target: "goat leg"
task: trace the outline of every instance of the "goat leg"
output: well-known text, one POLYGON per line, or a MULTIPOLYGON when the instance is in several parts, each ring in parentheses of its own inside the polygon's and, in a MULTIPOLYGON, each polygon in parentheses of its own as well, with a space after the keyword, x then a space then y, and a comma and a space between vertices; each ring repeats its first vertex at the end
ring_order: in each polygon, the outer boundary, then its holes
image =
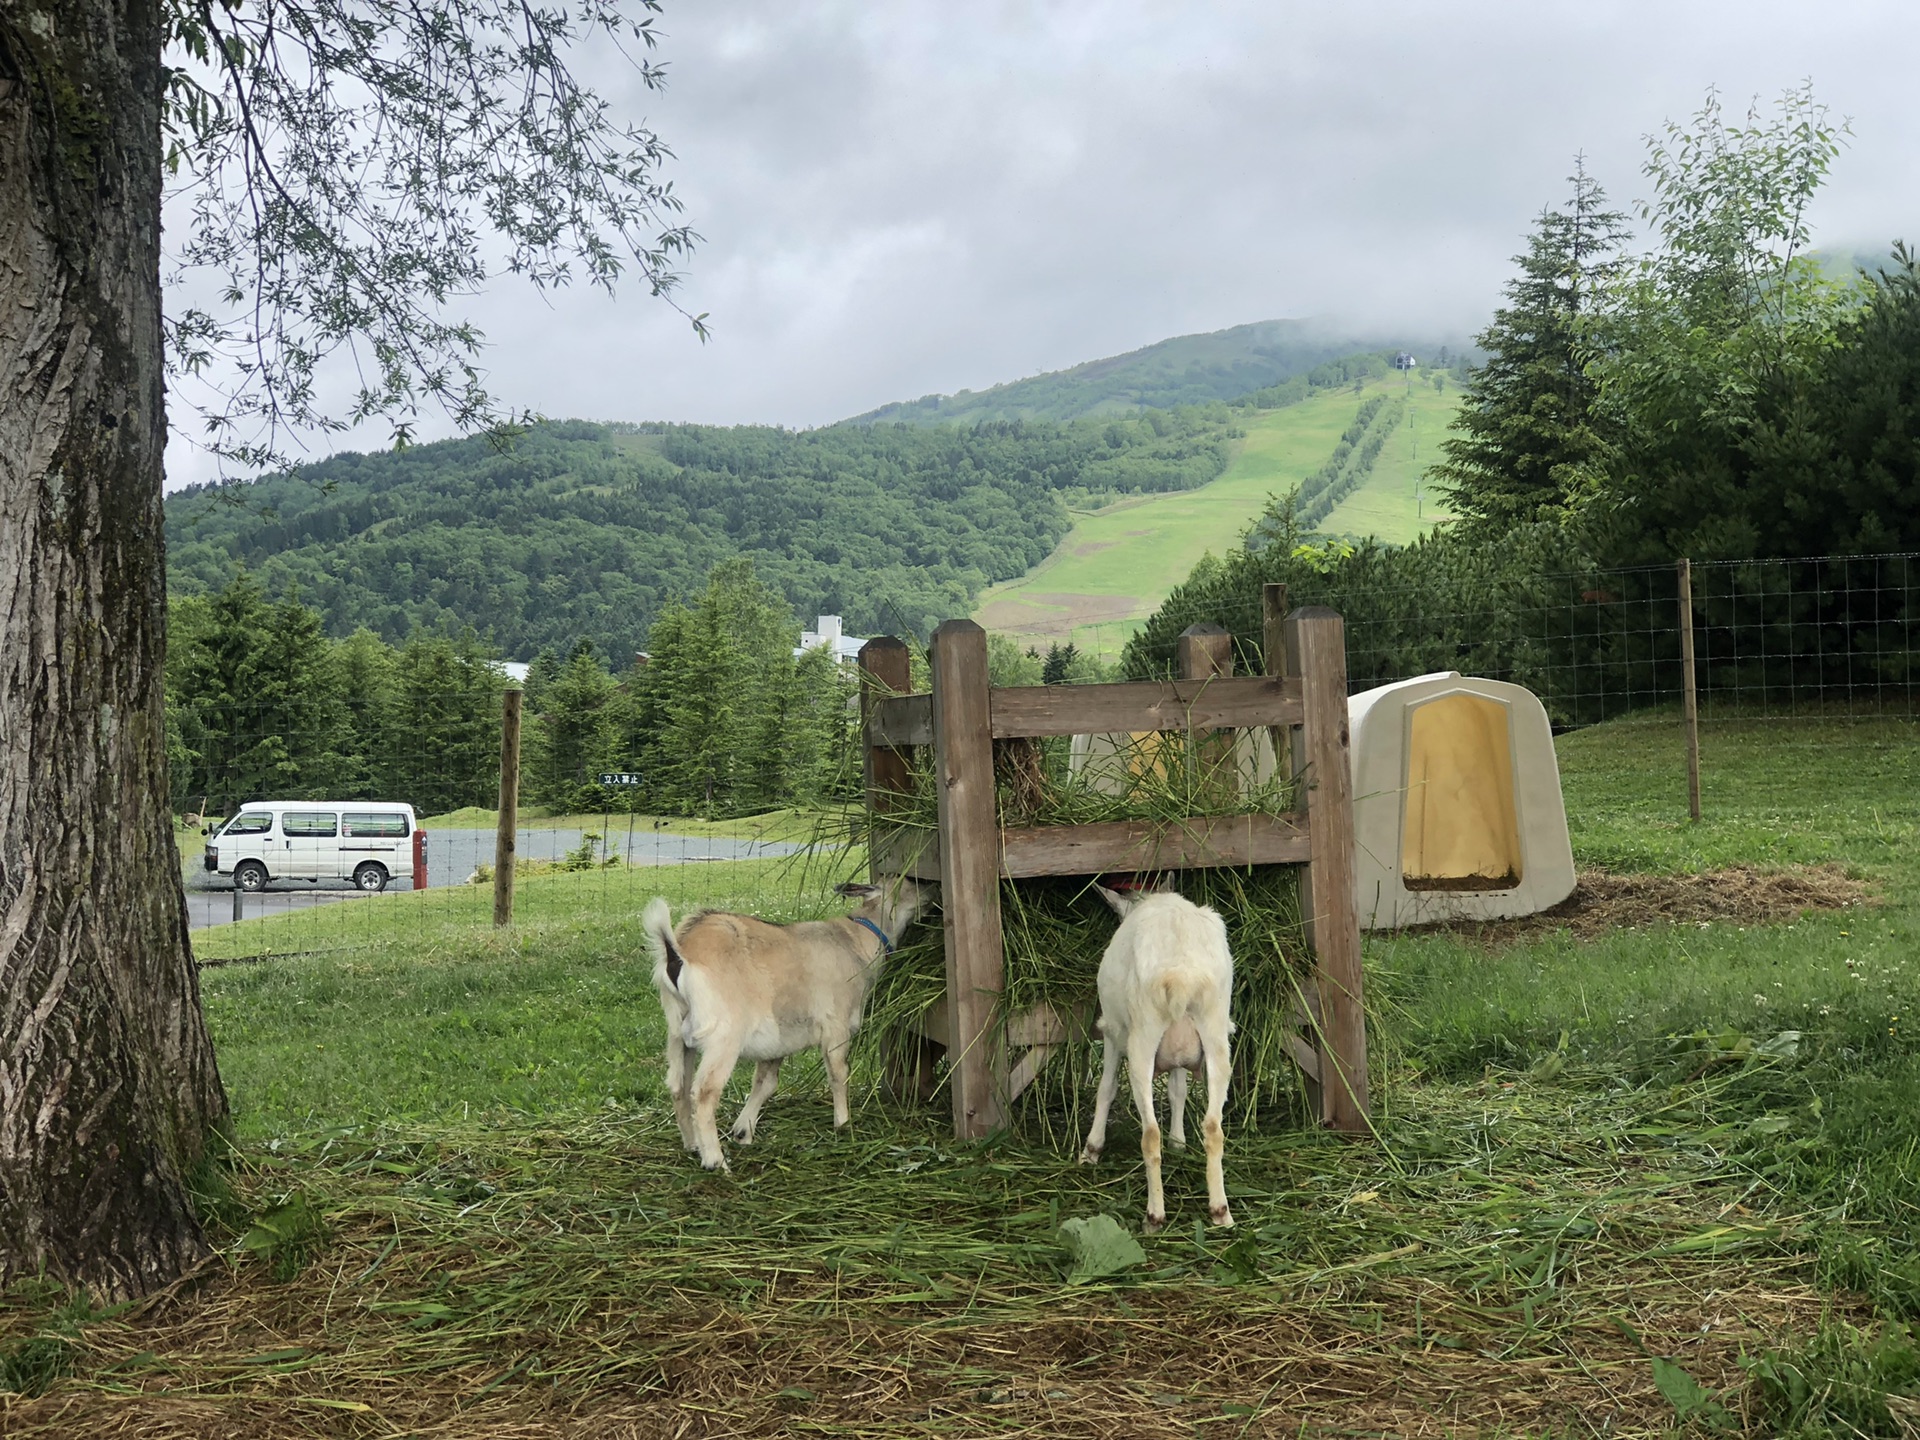
POLYGON ((846 1036, 828 1041, 823 1047, 823 1051, 833 1104, 835 1130, 845 1129, 850 1120, 848 1093, 849 1066, 848 1053, 850 1041, 846 1036))
POLYGON ((1186 1149, 1185 1117, 1188 1088, 1188 1071, 1181 1067, 1176 1067, 1167 1072, 1167 1087, 1170 1111, 1170 1123, 1168 1129, 1168 1141, 1175 1150, 1186 1149))
POLYGON ((1141 1148, 1148 1188, 1145 1228, 1149 1234, 1157 1231, 1165 1224, 1165 1206, 1161 1166, 1161 1132, 1155 1116, 1153 1094, 1154 1065, 1158 1039, 1148 1029, 1136 1029, 1128 1036, 1127 1057, 1130 1083, 1141 1123, 1141 1148))
POLYGON ((703 1169, 724 1171, 729 1168, 720 1144, 716 1119, 719 1100, 738 1058, 738 1043, 730 1036, 715 1035, 708 1043, 692 1081, 692 1105, 696 1144, 703 1169))
POLYGON ((730 1131, 730 1138, 739 1144, 750 1144, 753 1140, 760 1111, 775 1091, 782 1061, 776 1059, 757 1061, 753 1083, 748 1096, 730 1131))
POLYGON ((1103 1149, 1110 1108, 1117 1089, 1120 1046, 1113 1037, 1103 1039, 1103 1070, 1097 1093, 1095 1110, 1085 1143, 1079 1158, 1081 1164, 1090 1165, 1097 1163, 1103 1149))
POLYGON ((1222 1117, 1231 1069, 1230 1056, 1223 1022, 1217 1034, 1205 1047, 1205 1061, 1207 1069, 1207 1103, 1203 1127, 1211 1224, 1229 1229, 1235 1224, 1228 1205, 1224 1182, 1222 1117))

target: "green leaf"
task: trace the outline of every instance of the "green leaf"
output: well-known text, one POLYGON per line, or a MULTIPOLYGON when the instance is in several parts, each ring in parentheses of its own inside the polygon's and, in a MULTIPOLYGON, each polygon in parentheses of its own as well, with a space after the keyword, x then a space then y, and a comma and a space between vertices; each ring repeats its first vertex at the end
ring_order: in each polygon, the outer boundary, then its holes
POLYGON ((1072 1254, 1074 1263, 1068 1274, 1069 1283, 1080 1284, 1117 1274, 1145 1260, 1147 1255, 1136 1239, 1110 1215, 1100 1214, 1090 1217, 1069 1219, 1060 1226, 1061 1241, 1072 1254))
POLYGON ((1705 1387, 1680 1366, 1662 1357, 1650 1357, 1656 1387, 1682 1420, 1703 1420, 1716 1430, 1729 1423, 1730 1417, 1713 1392, 1705 1387))

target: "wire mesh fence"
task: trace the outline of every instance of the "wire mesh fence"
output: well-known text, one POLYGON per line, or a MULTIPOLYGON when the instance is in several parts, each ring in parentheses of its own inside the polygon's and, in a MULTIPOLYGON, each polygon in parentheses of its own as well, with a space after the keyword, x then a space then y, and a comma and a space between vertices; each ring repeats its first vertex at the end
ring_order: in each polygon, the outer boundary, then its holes
MULTIPOLYGON (((1913 719, 1920 715, 1920 555, 1898 554, 1768 561, 1693 563, 1690 605, 1682 605, 1680 566, 1594 569, 1518 577, 1489 572, 1482 583, 1345 585, 1327 599, 1345 615, 1350 685, 1355 691, 1445 669, 1520 684, 1538 694, 1558 728, 1581 726, 1683 701, 1683 637, 1691 626, 1699 709, 1703 718, 1779 719, 1847 716, 1913 719)), ((1131 658, 1149 670, 1172 665, 1178 630, 1198 621, 1222 625, 1232 633, 1242 670, 1263 667, 1261 596, 1251 590, 1168 606, 1136 641, 1131 658)), ((1320 599, 1304 584, 1295 603, 1320 599)))
MULTIPOLYGON (((413 696, 416 724, 395 724, 392 707, 336 700, 304 708, 297 703, 225 702, 171 715, 177 846, 196 953, 204 963, 458 937, 493 927, 502 729, 499 690, 413 696)), ((554 755, 550 735, 528 747, 534 771, 514 828, 514 916, 526 921, 632 924, 637 954, 639 911, 654 893, 668 893, 676 905, 757 905, 764 890, 825 891, 814 875, 816 818, 785 812, 733 820, 651 815, 637 772, 604 755, 554 755)))
MULTIPOLYGON (((500 683, 478 683, 373 702, 286 697, 195 705, 169 717, 180 852, 196 949, 204 961, 467 936, 492 927, 501 733, 500 683), (271 817, 255 836, 215 833, 245 810, 271 817), (355 834, 393 822, 402 815, 404 835, 355 834)), ((1311 581, 1294 586, 1293 604, 1330 601, 1344 613, 1352 690, 1445 670, 1516 682, 1537 693, 1561 730, 1635 714, 1679 718, 1685 685, 1683 638, 1691 627, 1699 715, 1706 724, 1847 718, 1908 723, 1920 718, 1920 554, 1692 565, 1690 606, 1676 566, 1578 570, 1516 578, 1495 572, 1442 584, 1349 584, 1322 596, 1311 581)), ((698 905, 808 914, 857 861, 844 818, 792 812, 704 821, 652 814, 620 746, 570 749, 546 726, 524 754, 522 801, 515 837, 516 919, 613 926, 613 944, 641 945, 637 915, 653 893, 667 894, 678 911, 698 905)), ((1165 607, 1132 643, 1136 668, 1172 667, 1179 631, 1195 621, 1222 625, 1232 634, 1241 673, 1262 669, 1263 600, 1255 586, 1165 607)))

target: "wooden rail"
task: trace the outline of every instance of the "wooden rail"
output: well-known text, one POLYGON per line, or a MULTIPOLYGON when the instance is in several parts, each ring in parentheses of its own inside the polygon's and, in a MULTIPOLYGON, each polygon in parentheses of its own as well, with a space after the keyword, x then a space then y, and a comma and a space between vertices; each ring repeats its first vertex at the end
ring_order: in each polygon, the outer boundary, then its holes
MULTIPOLYGON (((1255 813, 1232 816, 1196 817, 1171 822, 1127 821, 1001 829, 1000 873, 1003 879, 1306 863, 1312 851, 1306 828, 1298 817, 1255 813)), ((876 841, 879 873, 908 875, 923 880, 940 879, 939 839, 935 833, 895 830, 876 841)))
MULTIPOLYGON (((1304 713, 1300 681, 1256 675, 1237 678, 1024 687, 991 687, 987 698, 992 739, 1057 736, 1111 732, 1198 731, 1259 725, 1300 725, 1304 713)), ((926 694, 875 697, 869 708, 864 734, 868 746, 895 749, 933 744, 933 696, 926 694)))

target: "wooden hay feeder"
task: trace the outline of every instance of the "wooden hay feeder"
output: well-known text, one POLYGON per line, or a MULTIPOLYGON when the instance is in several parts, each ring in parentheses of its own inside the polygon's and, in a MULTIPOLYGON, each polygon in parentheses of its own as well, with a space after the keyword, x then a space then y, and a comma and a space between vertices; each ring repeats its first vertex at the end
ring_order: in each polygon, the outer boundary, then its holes
POLYGON ((999 1127, 1012 1100, 1034 1079, 1053 1051, 1086 1025, 1091 1004, 1071 1016, 1042 1005, 998 1021, 1004 968, 1001 879, 1279 864, 1302 864, 1301 911, 1317 971, 1291 1052, 1306 1074, 1324 1125, 1349 1133, 1368 1129, 1368 1082, 1355 866, 1343 621, 1323 606, 1285 612, 1284 586, 1268 586, 1264 637, 1271 675, 1234 677, 1231 637, 1217 626, 1194 625, 1179 640, 1180 680, 998 688, 989 684, 987 634, 971 620, 952 620, 936 629, 930 647, 931 693, 912 694, 908 648, 892 636, 870 640, 860 652, 863 739, 873 878, 902 874, 941 883, 946 993, 914 1039, 917 1070, 930 1071, 932 1046, 949 1055, 955 1136, 975 1139, 999 1127), (1016 777, 1037 762, 1030 741, 1037 737, 1119 732, 1185 731, 1217 741, 1224 783, 1232 783, 1233 729, 1272 726, 1276 754, 1289 755, 1304 807, 1292 813, 1001 828, 995 806, 995 748, 1016 777), (938 814, 935 844, 887 823, 888 813, 912 784, 912 750, 932 745, 938 814))

